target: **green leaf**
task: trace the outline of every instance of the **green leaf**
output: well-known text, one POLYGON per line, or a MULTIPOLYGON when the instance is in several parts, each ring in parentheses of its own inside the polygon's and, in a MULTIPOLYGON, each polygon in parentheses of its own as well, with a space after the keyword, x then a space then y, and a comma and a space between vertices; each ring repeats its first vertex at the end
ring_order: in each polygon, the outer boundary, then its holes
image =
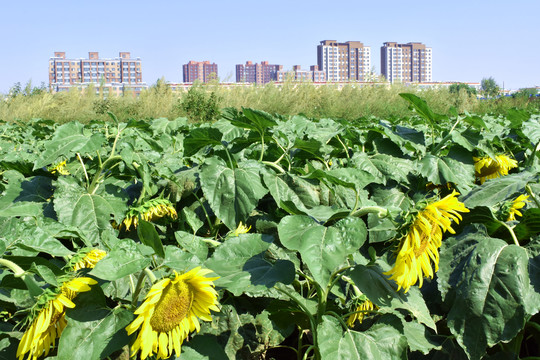
POLYGON ((426 102, 426 101, 415 95, 410 93, 400 93, 399 95, 404 99, 409 102, 410 107, 415 110, 418 114, 426 120, 433 126, 436 121, 436 116, 429 107, 426 102))
POLYGON ((260 110, 256 110, 248 108, 242 108, 242 114, 238 113, 235 109, 228 109, 224 113, 224 117, 230 121, 234 125, 238 127, 247 129, 256 130, 259 134, 263 135, 267 128, 275 126, 277 124, 271 115, 265 112, 260 110))
POLYGON ((220 343, 219 345, 217 337, 209 334, 198 334, 182 345, 182 359, 199 360, 228 360, 230 359, 220 343))
POLYGON ((426 179, 436 185, 444 185, 448 183, 453 183, 459 185, 470 186, 474 181, 474 166, 465 164, 448 157, 440 158, 430 154, 429 154, 420 160, 420 172, 422 176, 426 177, 426 179))
POLYGON ((397 285, 386 276, 380 266, 372 265, 368 266, 358 265, 349 273, 350 277, 363 294, 364 294, 383 312, 393 312, 397 309, 403 309, 408 311, 420 322, 432 329, 436 331, 436 326, 432 318, 424 300, 418 288, 412 286, 406 294, 397 290, 397 285))
POLYGON ((88 136, 83 132, 84 126, 78 122, 74 121, 63 125, 57 128, 53 137, 51 140, 45 143, 45 150, 41 156, 34 164, 34 170, 41 168, 41 167, 55 163, 61 157, 68 158, 77 152, 82 153, 90 153, 99 149, 105 141, 105 137, 101 134, 95 134, 88 136))
POLYGON ((127 208, 127 195, 119 188, 112 185, 104 187, 102 192, 97 194, 90 194, 76 182, 75 178, 67 177, 63 177, 58 179, 56 184, 57 188, 54 194, 54 205, 59 221, 66 225, 76 227, 94 244, 98 243, 100 234, 103 230, 111 228, 110 220, 117 219, 122 219, 127 208))
POLYGON ((91 270, 90 274, 98 278, 105 280, 113 281, 142 270, 151 264, 151 257, 147 256, 141 252, 140 248, 130 239, 113 239, 108 244, 111 248, 111 249, 107 256, 98 262, 95 267, 91 270))
POLYGON ((162 242, 153 224, 143 220, 140 220, 137 229, 137 234, 141 243, 142 243, 154 249, 155 253, 159 256, 163 258, 165 254, 162 242))
MULTIPOLYGON (((75 299, 76 307, 67 311, 67 316, 68 324, 62 333, 59 343, 57 359, 62 360, 80 359, 97 360, 103 359, 124 346, 129 343, 129 338, 124 328, 133 320, 134 316, 132 312, 122 308, 118 308, 111 310, 104 308, 103 305, 95 302, 85 301, 82 305, 78 298, 84 296, 80 295, 75 299)), ((87 298, 89 294, 85 294, 87 298)))
POLYGON ((325 315, 322 322, 318 326, 317 331, 317 335, 318 346, 322 359, 349 360, 371 359, 376 360, 399 359, 407 359, 407 342, 405 337, 395 328, 386 324, 378 324, 363 332, 348 330, 343 331, 341 326, 337 319, 327 315, 325 315))
POLYGON ((355 167, 371 174, 375 178, 379 180, 375 182, 386 184, 389 179, 394 180, 399 183, 407 183, 407 177, 410 173, 414 173, 416 170, 411 161, 406 159, 400 158, 385 154, 379 154, 369 155, 363 152, 358 152, 353 155, 352 160, 355 167))
POLYGON ((9 183, 2 197, 0 197, 0 217, 25 216, 37 216, 41 214, 53 192, 52 189, 51 178, 40 176, 25 178, 19 175, 14 176, 10 176, 4 173, 4 178, 8 178, 9 183))
POLYGON ((201 186, 210 206, 215 213, 225 224, 231 230, 236 228, 240 222, 245 223, 249 215, 255 208, 260 200, 268 191, 262 184, 260 176, 260 167, 257 162, 246 161, 241 164, 239 168, 232 169, 228 168, 222 160, 216 157, 205 159, 205 164, 201 167, 200 178, 201 186))
POLYGON ((475 187, 474 189, 464 196, 462 200, 467 208, 473 208, 477 206, 493 206, 505 199, 513 199, 513 196, 518 193, 524 193, 524 187, 530 182, 536 182, 537 175, 529 172, 524 171, 516 174, 513 174, 489 180, 480 186, 475 187))
MULTIPOLYGON (((214 271, 220 278, 215 281, 216 286, 224 287, 236 296, 240 295, 246 291, 256 291, 266 289, 266 286, 253 283, 253 280, 258 281, 262 280, 255 274, 254 279, 252 274, 246 270, 246 263, 261 257, 273 241, 272 237, 259 234, 242 234, 238 237, 234 237, 227 240, 215 250, 212 256, 205 263, 205 267, 214 271)), ((281 273, 277 271, 272 275, 277 275, 281 273)), ((284 272, 283 275, 288 275, 284 272)))
POLYGON ((331 274, 342 265, 348 256, 359 249, 367 239, 367 230, 363 220, 356 218, 346 218, 338 221, 333 226, 327 227, 319 224, 310 217, 298 215, 284 217, 278 225, 278 231, 281 243, 290 250, 299 251, 303 261, 309 269, 313 277, 324 288, 329 282, 331 274))
POLYGON ((519 224, 515 225, 514 231, 519 240, 523 240, 532 238, 540 233, 540 208, 531 208, 523 212, 523 216, 520 220, 519 224))
POLYGON ((472 360, 480 359, 485 353, 486 349, 502 341, 506 342, 514 338, 523 327, 529 315, 537 310, 538 305, 529 303, 531 289, 529 281, 528 265, 529 261, 527 251, 517 245, 509 245, 501 240, 488 237, 483 232, 475 231, 470 227, 460 235, 444 242, 441 250, 438 277, 439 290, 450 307, 448 315, 448 326, 461 346, 472 360))
POLYGON ((191 129, 188 135, 184 139, 184 156, 188 157, 194 155, 201 149, 209 145, 221 145, 223 135, 219 129, 208 127, 198 127, 200 128, 191 129))

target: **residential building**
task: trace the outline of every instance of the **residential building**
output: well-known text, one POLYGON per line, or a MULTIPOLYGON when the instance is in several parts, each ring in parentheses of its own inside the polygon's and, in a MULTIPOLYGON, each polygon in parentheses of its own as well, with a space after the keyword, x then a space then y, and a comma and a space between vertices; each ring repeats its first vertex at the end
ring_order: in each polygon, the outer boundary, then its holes
POLYGON ((417 83, 432 82, 432 49, 421 43, 415 42, 410 42, 405 44, 401 44, 394 42, 385 42, 381 49, 381 73, 390 83, 399 82, 413 82, 417 83))
POLYGON ((84 87, 92 83, 96 85, 105 86, 109 88, 119 88, 129 87, 134 89, 146 86, 142 81, 141 58, 132 59, 129 52, 120 52, 118 58, 104 58, 100 59, 98 52, 89 52, 88 59, 66 59, 65 52, 55 52, 53 57, 49 59, 49 85, 52 91, 61 91, 70 87, 84 87))
POLYGON ((278 71, 282 70, 283 65, 273 65, 268 63, 268 61, 262 61, 259 65, 259 63, 254 64, 250 61, 247 61, 245 65, 240 64, 236 65, 236 82, 241 82, 261 84, 265 84, 272 81, 277 81, 277 77, 278 71))
POLYGON ((292 71, 280 70, 277 74, 277 81, 282 82, 288 79, 298 81, 302 81, 321 82, 325 81, 325 74, 323 71, 319 71, 317 65, 310 66, 310 70, 302 70, 300 65, 294 65, 292 71))
POLYGON ((198 61, 191 61, 188 63, 183 65, 183 82, 193 83, 197 80, 201 82, 205 83, 211 80, 218 78, 218 67, 216 63, 211 63, 208 61, 196 62, 198 61))
POLYGON ((365 46, 361 41, 350 41, 343 43, 339 43, 335 40, 323 40, 317 47, 317 56, 318 68, 326 73, 326 80, 331 82, 350 81, 365 81, 371 71, 371 50, 369 46, 365 46))

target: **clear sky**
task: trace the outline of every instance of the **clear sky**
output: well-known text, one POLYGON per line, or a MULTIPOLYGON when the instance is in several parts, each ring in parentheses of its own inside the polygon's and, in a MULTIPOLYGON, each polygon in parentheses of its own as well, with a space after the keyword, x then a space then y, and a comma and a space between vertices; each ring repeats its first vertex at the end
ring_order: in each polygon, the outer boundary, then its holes
POLYGON ((493 77, 502 88, 513 89, 540 85, 540 0, 509 0, 395 1, 325 1, 313 0, 233 1, 216 0, 184 1, 97 0, 89 1, 63 0, 52 1, 32 0, 1 1, 0 12, 0 93, 6 93, 16 81, 24 85, 31 79, 33 86, 48 81, 48 61, 55 51, 66 51, 66 58, 87 58, 90 51, 98 51, 101 58, 115 58, 122 50, 142 59, 143 80, 150 85, 162 77, 171 82, 182 82, 182 65, 191 60, 216 62, 221 81, 235 81, 235 64, 268 60, 272 64, 282 64, 286 70, 300 64, 305 70, 316 63, 316 47, 322 40, 361 41, 372 49, 372 66, 380 74, 380 48, 384 42, 422 42, 433 49, 433 81, 450 81, 480 82, 482 78, 493 77))

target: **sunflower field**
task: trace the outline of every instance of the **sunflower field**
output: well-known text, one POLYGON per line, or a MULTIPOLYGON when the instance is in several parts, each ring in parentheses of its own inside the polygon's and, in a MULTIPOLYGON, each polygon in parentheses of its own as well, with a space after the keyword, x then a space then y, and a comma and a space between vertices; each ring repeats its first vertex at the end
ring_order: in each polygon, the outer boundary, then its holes
POLYGON ((0 359, 277 359, 530 359, 540 359, 540 115, 513 108, 504 116, 435 113, 416 95, 400 94, 411 110, 409 117, 388 119, 364 118, 353 121, 275 115, 252 109, 224 109, 218 122, 194 124, 185 118, 118 121, 111 112, 111 121, 84 124, 74 121, 61 125, 41 119, 0 124, 0 359))

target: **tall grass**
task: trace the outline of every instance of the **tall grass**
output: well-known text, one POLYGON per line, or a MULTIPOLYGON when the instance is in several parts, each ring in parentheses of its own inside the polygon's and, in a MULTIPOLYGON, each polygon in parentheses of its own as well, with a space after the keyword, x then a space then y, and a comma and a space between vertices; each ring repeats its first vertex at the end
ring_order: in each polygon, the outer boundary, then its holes
MULTIPOLYGON (((263 86, 236 87, 228 89, 215 83, 195 85, 197 90, 207 94, 213 92, 220 108, 231 107, 249 107, 284 115, 304 114, 309 117, 322 118, 326 117, 350 120, 373 116, 387 118, 407 116, 411 114, 406 101, 400 98, 399 93, 410 92, 422 97, 435 112, 445 114, 454 106, 459 112, 503 114, 511 108, 523 108, 534 111, 540 110, 540 101, 523 97, 483 100, 468 95, 465 91, 455 94, 444 88, 423 90, 413 86, 396 85, 386 86, 361 86, 347 85, 340 89, 336 85, 316 86, 310 83, 285 82, 281 87, 271 83, 263 86)), ((171 119, 186 115, 182 105, 187 93, 186 91, 173 92, 163 81, 158 81, 155 85, 142 92, 138 98, 129 93, 119 97, 105 97, 102 92, 76 90, 53 94, 46 92, 30 95, 5 96, 0 102, 0 121, 24 121, 34 118, 53 120, 59 123, 75 120, 85 123, 94 120, 109 120, 108 112, 112 112, 121 120, 166 117, 171 119)))

